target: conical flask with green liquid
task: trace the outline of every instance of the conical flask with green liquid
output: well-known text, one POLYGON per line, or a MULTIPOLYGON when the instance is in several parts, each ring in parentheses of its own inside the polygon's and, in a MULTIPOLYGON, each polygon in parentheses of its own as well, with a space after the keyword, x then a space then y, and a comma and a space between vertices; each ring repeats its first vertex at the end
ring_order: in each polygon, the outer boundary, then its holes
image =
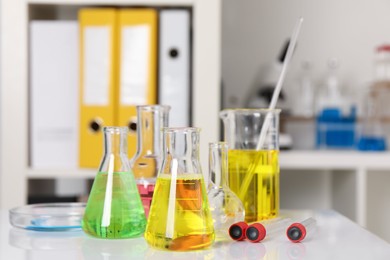
POLYGON ((135 180, 128 161, 127 148, 127 127, 104 127, 104 154, 98 172, 96 176, 89 196, 82 223, 82 227, 85 233, 98 238, 116 239, 136 237, 141 235, 145 231, 146 221, 145 214, 137 188, 135 180))

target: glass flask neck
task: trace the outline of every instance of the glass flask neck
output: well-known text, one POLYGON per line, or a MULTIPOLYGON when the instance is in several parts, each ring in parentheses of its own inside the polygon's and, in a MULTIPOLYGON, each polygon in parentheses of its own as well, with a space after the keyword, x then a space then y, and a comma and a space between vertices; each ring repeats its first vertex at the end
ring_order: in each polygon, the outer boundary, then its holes
POLYGON ((223 142, 217 143, 209 143, 209 164, 210 184, 214 185, 219 188, 228 187, 228 148, 227 143, 223 142))
POLYGON ((200 128, 184 127, 182 128, 164 128, 164 140, 163 144, 164 156, 163 164, 161 172, 166 173, 171 173, 173 168, 178 168, 178 173, 187 174, 201 173, 201 168, 199 160, 199 138, 200 128))
POLYGON ((138 124, 137 137, 137 155, 143 154, 160 156, 161 151, 161 146, 162 134, 161 129, 168 126, 169 114, 170 106, 154 105, 152 106, 138 106, 137 109, 138 124))
POLYGON ((104 155, 101 163, 99 169, 100 172, 114 171, 117 172, 126 172, 130 170, 130 167, 127 158, 127 135, 128 131, 126 127, 104 127, 103 131, 104 133, 104 155))
POLYGON ((124 127, 105 127, 104 130, 104 153, 107 154, 127 154, 127 129, 124 127))

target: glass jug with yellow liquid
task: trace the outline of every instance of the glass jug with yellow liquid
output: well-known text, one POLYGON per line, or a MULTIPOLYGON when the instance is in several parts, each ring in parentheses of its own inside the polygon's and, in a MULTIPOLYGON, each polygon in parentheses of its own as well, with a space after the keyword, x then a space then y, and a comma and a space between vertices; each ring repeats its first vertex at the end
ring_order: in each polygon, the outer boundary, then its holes
POLYGON ((234 191, 244 204, 245 212, 245 222, 252 222, 272 218, 278 216, 279 212, 279 165, 278 161, 279 149, 278 141, 279 135, 279 118, 280 110, 276 109, 228 109, 220 112, 220 116, 224 124, 224 138, 229 147, 228 155, 229 173, 229 186, 234 191), (266 126, 265 131, 259 147, 259 138, 263 126, 266 126))
POLYGON ((168 250, 181 251, 202 249, 210 246, 214 240, 214 230, 212 218, 209 207, 207 193, 199 159, 199 128, 184 127, 186 128, 164 128, 163 133, 163 160, 157 180, 146 229, 144 236, 148 244, 155 248, 168 250))

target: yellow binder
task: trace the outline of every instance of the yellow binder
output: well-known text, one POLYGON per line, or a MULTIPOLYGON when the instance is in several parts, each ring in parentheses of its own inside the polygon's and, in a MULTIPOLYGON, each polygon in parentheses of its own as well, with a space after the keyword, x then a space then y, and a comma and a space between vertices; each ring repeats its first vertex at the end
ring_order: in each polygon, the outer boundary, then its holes
POLYGON ((119 66, 118 85, 118 122, 120 126, 127 126, 130 128, 128 142, 128 154, 131 159, 136 151, 136 105, 156 104, 157 90, 156 76, 157 70, 157 10, 145 8, 143 9, 121 9, 119 12, 119 30, 118 34, 120 54, 118 62, 119 66))
POLYGON ((115 88, 117 81, 116 73, 117 69, 117 10, 110 8, 98 8, 94 9, 82 9, 79 13, 80 37, 80 112, 79 141, 79 167, 98 168, 103 152, 103 136, 102 127, 110 125, 116 125, 115 112, 116 91, 115 88))

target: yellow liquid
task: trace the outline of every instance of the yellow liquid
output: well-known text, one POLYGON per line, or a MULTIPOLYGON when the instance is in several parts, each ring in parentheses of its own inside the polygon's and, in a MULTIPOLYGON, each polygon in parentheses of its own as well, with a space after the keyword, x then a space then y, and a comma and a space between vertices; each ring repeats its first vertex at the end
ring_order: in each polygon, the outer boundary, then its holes
POLYGON ((279 174, 278 151, 272 150, 266 151, 244 150, 229 150, 228 156, 229 164, 229 186, 240 198, 244 204, 245 212, 245 222, 252 222, 275 217, 279 215, 279 174), (241 191, 241 187, 250 167, 253 169, 253 176, 250 180, 248 188, 246 191, 241 191), (254 167, 251 166, 255 163, 254 167))
POLYGON ((171 191, 171 175, 165 174, 161 174, 157 180, 145 234, 145 238, 148 244, 156 248, 169 250, 180 251, 200 249, 209 247, 214 242, 214 231, 212 219, 208 203, 207 194, 203 178, 201 174, 190 174, 180 175, 176 181, 176 192, 171 191), (175 196, 175 199, 170 201, 170 195, 175 196), (171 217, 167 216, 172 213, 171 217))

